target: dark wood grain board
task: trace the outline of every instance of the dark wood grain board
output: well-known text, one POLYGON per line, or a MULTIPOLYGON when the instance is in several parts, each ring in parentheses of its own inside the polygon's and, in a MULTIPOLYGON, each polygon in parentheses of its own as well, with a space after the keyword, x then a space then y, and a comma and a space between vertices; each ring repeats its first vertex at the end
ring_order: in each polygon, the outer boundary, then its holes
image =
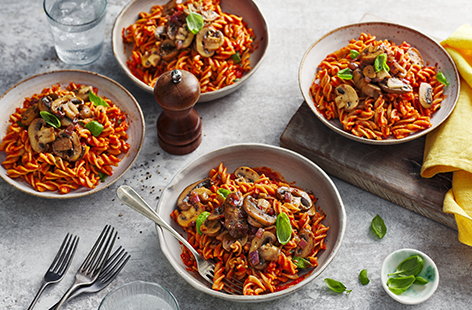
POLYGON ((281 146, 291 149, 311 159, 329 174, 415 212, 457 230, 453 216, 442 212, 442 206, 444 195, 451 186, 451 174, 442 174, 430 179, 421 178, 419 174, 423 157, 424 137, 403 144, 382 146, 369 145, 350 140, 334 132, 321 123, 313 114, 305 102, 303 103, 290 121, 280 138, 281 146))

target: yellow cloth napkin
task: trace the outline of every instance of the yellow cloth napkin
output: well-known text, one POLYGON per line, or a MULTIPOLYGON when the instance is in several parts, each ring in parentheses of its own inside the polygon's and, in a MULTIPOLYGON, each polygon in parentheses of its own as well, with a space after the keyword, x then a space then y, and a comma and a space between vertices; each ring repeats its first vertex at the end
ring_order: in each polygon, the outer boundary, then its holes
POLYGON ((462 25, 449 38, 441 42, 455 62, 461 76, 461 87, 459 99, 454 110, 450 116, 439 128, 428 135, 426 140, 423 165, 421 171, 421 175, 426 178, 433 177, 436 173, 453 172, 452 187, 445 196, 443 207, 443 212, 454 214, 458 229, 458 237, 460 242, 472 246, 472 87, 472 25, 462 25))

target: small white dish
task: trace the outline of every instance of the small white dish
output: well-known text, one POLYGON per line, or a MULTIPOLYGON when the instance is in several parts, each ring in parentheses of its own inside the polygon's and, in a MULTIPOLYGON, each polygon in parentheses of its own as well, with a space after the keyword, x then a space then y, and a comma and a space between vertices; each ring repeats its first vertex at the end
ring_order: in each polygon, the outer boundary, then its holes
POLYGON ((318 255, 318 265, 311 273, 298 283, 282 290, 260 295, 234 295, 221 291, 213 290, 204 279, 194 272, 190 272, 181 259, 182 245, 168 232, 156 225, 161 250, 177 273, 194 288, 211 296, 235 302, 263 302, 290 295, 319 276, 334 258, 341 244, 345 230, 346 222, 346 216, 343 203, 335 185, 327 174, 315 164, 306 158, 290 150, 279 147, 263 144, 250 143, 230 145, 216 150, 202 156, 186 166, 176 174, 161 194, 156 212, 176 230, 185 236, 180 226, 171 219, 170 214, 176 207, 177 198, 185 187, 194 182, 207 177, 210 169, 215 168, 221 162, 231 171, 240 166, 259 167, 267 167, 283 176, 286 181, 293 182, 299 187, 312 192, 318 198, 317 203, 326 215, 325 224, 330 227, 326 240, 327 248, 318 255))
POLYGON ((437 267, 433 260, 429 256, 422 252, 414 249, 409 249, 401 249, 393 252, 386 257, 383 262, 381 272, 381 276, 382 286, 387 294, 397 302, 408 305, 413 305, 421 303, 430 298, 437 289, 439 282, 439 275, 437 267), (424 267, 420 274, 426 278, 430 278, 430 282, 424 285, 418 285, 414 284, 406 291, 402 295, 397 295, 390 291, 387 285, 387 282, 389 278, 388 274, 395 272, 396 268, 402 261, 411 256, 416 254, 420 255, 424 260, 424 267))
POLYGON ((115 310, 119 309, 124 310, 179 310, 180 308, 177 301, 171 292, 156 283, 136 281, 124 285, 106 295, 99 306, 99 310, 115 310))
MULTIPOLYGON (((251 0, 222 0, 220 4, 223 11, 243 17, 248 26, 254 30, 255 37, 254 46, 257 47, 250 57, 250 60, 252 69, 248 72, 237 82, 217 90, 201 94, 199 102, 208 102, 226 96, 240 88, 258 68, 262 62, 268 47, 269 41, 269 33, 266 21, 263 16, 256 3, 251 0)), ((132 52, 132 46, 128 44, 124 44, 122 37, 122 30, 135 22, 140 12, 149 12, 150 8, 155 5, 165 5, 169 0, 133 0, 126 5, 118 15, 115 21, 112 32, 112 45, 113 53, 118 63, 126 74, 137 86, 153 95, 153 88, 134 76, 128 67, 126 63, 132 52)))

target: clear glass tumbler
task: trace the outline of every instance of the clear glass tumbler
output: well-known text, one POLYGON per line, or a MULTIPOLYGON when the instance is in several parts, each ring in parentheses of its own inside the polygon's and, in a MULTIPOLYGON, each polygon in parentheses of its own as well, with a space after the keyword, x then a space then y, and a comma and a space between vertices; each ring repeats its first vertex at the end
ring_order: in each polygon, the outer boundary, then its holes
POLYGON ((70 64, 85 65, 93 62, 99 58, 102 49, 104 38, 105 18, 106 12, 107 0, 44 0, 43 7, 49 21, 54 40, 55 47, 58 57, 64 62, 70 64))

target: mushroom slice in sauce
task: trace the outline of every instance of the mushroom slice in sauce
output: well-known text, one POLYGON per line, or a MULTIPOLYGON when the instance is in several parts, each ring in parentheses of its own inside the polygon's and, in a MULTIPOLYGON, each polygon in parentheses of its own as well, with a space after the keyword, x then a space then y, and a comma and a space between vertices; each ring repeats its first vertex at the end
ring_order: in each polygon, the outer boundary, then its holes
MULTIPOLYGON (((209 193, 208 187, 212 186, 211 185, 211 181, 208 177, 204 179, 191 184, 184 189, 179 196, 177 202, 177 207, 181 210, 187 210, 189 209, 191 205, 191 201, 189 201, 191 192, 199 188, 205 188, 209 193)), ((205 196, 200 197, 205 198, 205 196)), ((199 200, 201 198, 199 197, 198 197, 199 200)), ((197 194, 198 196, 198 191, 197 194)))
POLYGON ((409 48, 407 52, 407 53, 412 64, 423 66, 425 65, 425 63, 419 51, 415 48, 409 48))
POLYGON ((36 118, 29 124, 28 131, 28 135, 29 139, 32 149, 36 152, 42 152, 47 151, 49 147, 47 143, 53 142, 56 138, 54 128, 46 126, 46 122, 41 118, 36 118))
POLYGON ((377 86, 373 84, 366 82, 360 70, 361 69, 357 69, 353 71, 353 81, 357 89, 358 88, 361 92, 361 93, 368 97, 377 98, 381 95, 381 89, 377 86))
POLYGON ((71 119, 74 119, 78 115, 79 111, 77 105, 83 104, 83 102, 80 98, 70 95, 66 95, 58 98, 52 102, 50 108, 53 113, 57 115, 62 117, 66 116, 71 119))
POLYGON ((419 91, 419 96, 420 104, 425 108, 429 108, 432 106, 433 100, 433 90, 432 86, 428 83, 422 83, 420 84, 419 91))
POLYGON ((196 49, 199 54, 204 57, 212 57, 215 52, 215 50, 219 48, 224 42, 224 36, 222 32, 214 29, 210 27, 205 27, 199 31, 196 38, 196 49))
POLYGON ((305 229, 301 231, 300 230, 299 238, 300 240, 296 249, 295 250, 295 255, 301 257, 308 257, 313 252, 315 240, 314 235, 310 230, 305 229))
POLYGON ((246 235, 240 238, 233 238, 226 232, 225 231, 222 241, 222 245, 224 249, 231 252, 232 250, 231 246, 236 242, 238 242, 243 246, 247 243, 248 239, 248 236, 246 235))
POLYGON ((300 189, 291 187, 280 187, 277 191, 277 198, 285 202, 291 203, 299 207, 303 210, 309 210, 313 205, 312 201, 308 194, 304 191, 300 189))
POLYGON ((371 46, 373 45, 366 47, 360 54, 360 58, 361 62, 368 64, 373 64, 377 56, 386 52, 382 46, 371 46))
POLYGON ((177 49, 181 49, 186 48, 190 46, 193 40, 194 36, 194 34, 188 30, 187 25, 188 24, 185 24, 179 28, 177 33, 175 37, 177 49))
POLYGON ((49 94, 45 96, 42 98, 41 99, 38 104, 39 111, 50 111, 52 102, 56 100, 58 97, 58 95, 54 93, 53 94, 49 94))
POLYGON ((238 168, 232 173, 238 178, 236 179, 238 179, 244 180, 242 181, 247 182, 253 183, 257 180, 258 180, 260 176, 259 175, 257 172, 250 168, 248 167, 242 166, 238 168))
POLYGON ((25 126, 29 126, 34 119, 38 118, 39 114, 39 111, 38 104, 33 104, 22 113, 20 123, 21 121, 21 125, 25 126))
POLYGON ((81 88, 74 91, 75 92, 77 97, 84 101, 88 101, 89 97, 89 92, 93 91, 93 87, 91 86, 82 86, 81 88))
POLYGON ((160 56, 163 60, 168 61, 174 58, 178 53, 177 47, 173 40, 167 39, 161 43, 160 50, 160 56))
POLYGON ((264 269, 267 265, 267 261, 273 261, 277 260, 280 253, 280 249, 272 244, 275 243, 276 239, 275 235, 268 231, 264 231, 260 237, 256 235, 252 240, 249 252, 249 261, 251 265, 255 268, 259 270, 264 269))
POLYGON ((363 72, 364 76, 368 77, 368 78, 372 79, 376 78, 377 75, 373 66, 372 65, 368 65, 363 68, 363 72))
POLYGON ((204 234, 208 235, 209 236, 216 236, 219 232, 221 230, 221 226, 222 226, 219 220, 208 220, 208 218, 201 224, 200 229, 200 231, 204 234))
POLYGON ((66 130, 61 130, 58 134, 56 139, 52 145, 53 153, 68 161, 73 162, 79 159, 82 154, 82 146, 79 137, 75 131, 70 133, 66 130))
POLYGON ((189 209, 181 211, 177 218, 177 223, 182 227, 189 227, 192 225, 194 225, 197 218, 199 214, 197 213, 197 209, 193 206, 192 205, 189 209))
POLYGON ((397 94, 401 94, 409 92, 411 92, 413 89, 410 85, 397 78, 389 78, 386 84, 380 84, 380 86, 385 92, 397 94))
POLYGON ((244 199, 243 206, 244 209, 248 215, 248 219, 250 218, 263 225, 264 226, 268 226, 273 225, 276 221, 276 217, 275 212, 271 215, 267 213, 274 210, 271 209, 271 204, 265 199, 256 199, 249 195, 244 199))
POLYGON ((340 109, 344 108, 345 110, 350 111, 354 109, 359 103, 359 99, 357 93, 353 87, 347 84, 343 84, 338 86, 335 90, 337 95, 338 95, 335 99, 335 101, 339 109, 340 109))

